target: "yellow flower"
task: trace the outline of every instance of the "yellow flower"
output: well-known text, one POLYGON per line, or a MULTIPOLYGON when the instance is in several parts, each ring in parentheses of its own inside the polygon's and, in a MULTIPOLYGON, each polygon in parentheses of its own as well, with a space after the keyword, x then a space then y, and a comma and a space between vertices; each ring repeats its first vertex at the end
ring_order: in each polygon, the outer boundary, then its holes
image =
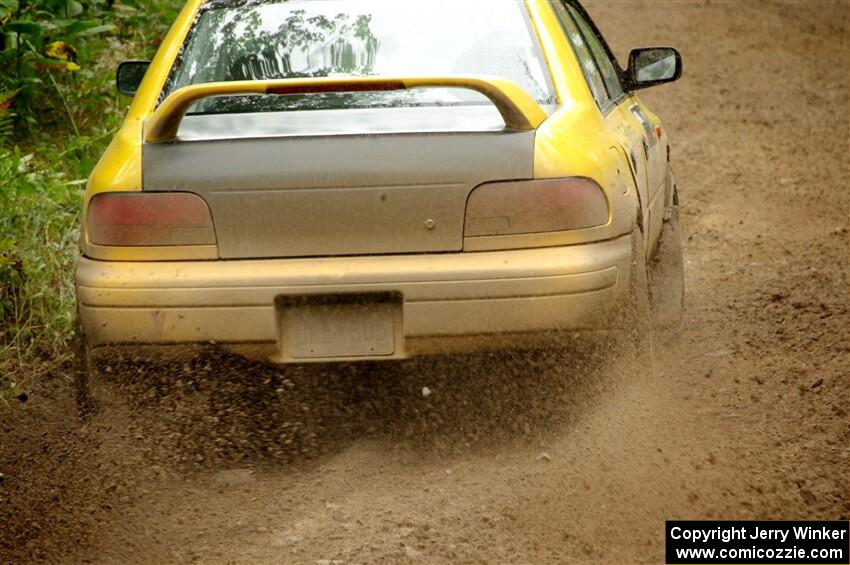
POLYGON ((73 62, 76 61, 77 55, 76 49, 71 45, 63 41, 54 41, 47 46, 45 53, 49 58, 59 59, 73 62))
POLYGON ((69 62, 65 64, 65 69, 69 71, 76 71, 80 70, 80 66, 75 63, 71 62, 69 62))

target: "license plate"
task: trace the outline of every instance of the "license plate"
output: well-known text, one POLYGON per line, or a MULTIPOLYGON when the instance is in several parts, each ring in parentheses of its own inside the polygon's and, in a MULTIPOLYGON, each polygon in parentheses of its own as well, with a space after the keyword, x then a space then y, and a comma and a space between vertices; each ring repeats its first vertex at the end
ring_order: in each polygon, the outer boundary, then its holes
POLYGON ((401 298, 391 294, 368 295, 349 295, 286 297, 279 304, 281 335, 281 346, 285 357, 303 359, 392 356, 396 349, 396 335, 400 329, 401 307, 401 298))

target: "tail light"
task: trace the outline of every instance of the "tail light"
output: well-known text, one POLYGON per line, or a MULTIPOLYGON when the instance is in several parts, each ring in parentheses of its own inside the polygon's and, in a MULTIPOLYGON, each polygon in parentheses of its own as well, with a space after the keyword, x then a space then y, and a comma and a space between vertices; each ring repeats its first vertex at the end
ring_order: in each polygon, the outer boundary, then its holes
POLYGON ((189 193, 105 193, 94 196, 89 203, 87 222, 88 239, 93 244, 107 246, 167 246, 216 244, 216 239, 210 212, 206 202, 199 196, 189 193))
POLYGON ((532 181, 499 182, 481 185, 472 191, 467 202, 465 233, 466 237, 536 233, 582 229, 606 224, 610 218, 606 196, 600 186, 590 179, 582 178, 563 178, 532 181))

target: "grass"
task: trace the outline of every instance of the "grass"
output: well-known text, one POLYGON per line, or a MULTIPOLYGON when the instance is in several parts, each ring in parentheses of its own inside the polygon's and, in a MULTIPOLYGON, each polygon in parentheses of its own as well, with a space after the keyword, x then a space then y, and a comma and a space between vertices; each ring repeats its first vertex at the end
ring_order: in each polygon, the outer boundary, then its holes
POLYGON ((0 304, 4 320, 0 330, 0 395, 24 380, 22 371, 39 361, 65 357, 71 333, 74 305, 71 277, 76 246, 76 226, 79 213, 80 183, 67 178, 63 172, 37 165, 33 153, 23 154, 19 148, 0 150, 0 238, 0 304))
MULTIPOLYGON (((34 63, 20 72, 20 63, 8 41, 0 52, 0 402, 27 388, 35 379, 68 363, 72 355, 73 326, 75 307, 72 278, 77 247, 80 207, 86 179, 119 125, 130 100, 117 94, 114 85, 114 71, 120 59, 150 57, 182 4, 181 0, 128 0, 127 4, 93 5, 107 32, 79 39, 74 46, 76 53, 75 71, 65 67, 44 67, 37 58, 43 49, 31 42, 34 63)), ((40 38, 43 45, 56 38, 40 38)))

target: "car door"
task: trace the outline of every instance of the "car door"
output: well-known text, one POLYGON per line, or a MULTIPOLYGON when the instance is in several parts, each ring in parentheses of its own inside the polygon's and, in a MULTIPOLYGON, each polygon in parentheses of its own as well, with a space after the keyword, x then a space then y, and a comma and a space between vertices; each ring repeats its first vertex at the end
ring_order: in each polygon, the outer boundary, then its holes
POLYGON ((666 154, 666 146, 662 147, 662 141, 660 133, 660 124, 636 96, 631 95, 626 103, 622 107, 627 113, 624 119, 631 123, 631 128, 640 139, 645 157, 649 200, 648 206, 649 216, 647 235, 651 250, 655 248, 662 229, 666 202, 665 195, 667 169, 666 154))
POLYGON ((621 77, 622 73, 618 68, 610 50, 598 30, 584 10, 576 3, 570 2, 567 7, 586 41, 605 81, 610 93, 622 94, 617 109, 622 119, 630 150, 638 154, 637 161, 643 160, 643 172, 645 176, 647 200, 642 200, 647 218, 645 233, 649 250, 654 248, 660 234, 664 218, 666 177, 667 177, 667 149, 663 145, 659 121, 632 92, 623 92, 621 77))
POLYGON ((621 74, 607 47, 590 19, 580 7, 564 0, 557 0, 552 4, 581 65, 589 86, 604 117, 609 130, 619 144, 615 148, 628 163, 640 201, 646 243, 650 248, 657 238, 659 231, 654 224, 663 220, 663 209, 653 214, 652 200, 657 200, 659 180, 655 178, 657 167, 656 161, 661 154, 655 128, 637 98, 624 90, 621 79, 621 74))

